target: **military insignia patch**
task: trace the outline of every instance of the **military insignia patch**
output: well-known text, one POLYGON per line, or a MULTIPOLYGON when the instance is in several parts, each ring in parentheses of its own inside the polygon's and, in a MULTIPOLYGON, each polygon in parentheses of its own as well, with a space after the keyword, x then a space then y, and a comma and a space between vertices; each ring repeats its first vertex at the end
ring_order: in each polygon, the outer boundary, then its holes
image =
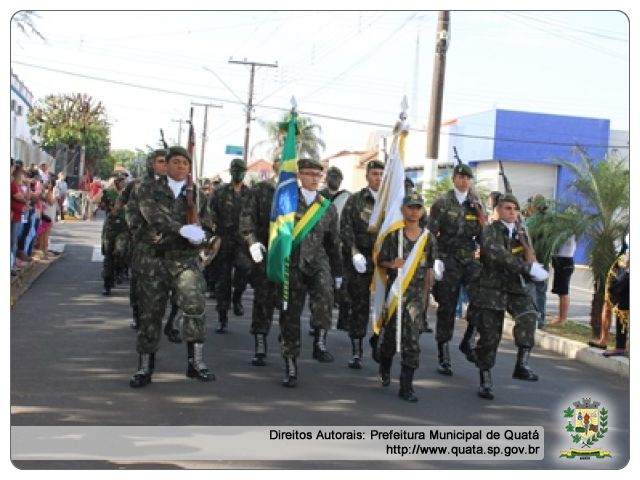
POLYGON ((604 406, 599 409, 600 402, 593 401, 589 398, 583 398, 581 401, 573 402, 572 406, 567 407, 563 412, 563 417, 567 422, 564 428, 569 433, 574 444, 581 444, 582 449, 572 448, 568 451, 562 451, 560 457, 563 458, 600 458, 611 457, 611 452, 592 448, 595 444, 604 438, 608 430, 608 420, 609 412, 604 406))

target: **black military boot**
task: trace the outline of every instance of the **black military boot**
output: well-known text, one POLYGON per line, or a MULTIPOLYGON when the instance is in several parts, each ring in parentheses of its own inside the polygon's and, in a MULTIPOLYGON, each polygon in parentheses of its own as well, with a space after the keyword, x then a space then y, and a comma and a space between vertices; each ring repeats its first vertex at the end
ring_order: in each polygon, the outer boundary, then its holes
POLYGON ((233 297, 233 311, 236 316, 241 316, 244 314, 244 310, 241 299, 241 296, 234 292, 233 297))
POLYGON ((163 331, 167 337, 170 342, 179 344, 182 340, 180 336, 180 331, 174 326, 174 322, 178 312, 179 308, 176 304, 172 303, 170 313, 163 331))
POLYGON ((480 378, 480 386, 478 392, 478 396, 489 400, 493 400, 494 396, 492 390, 492 377, 491 372, 488 368, 479 370, 480 378))
POLYGON ((254 334, 255 342, 255 354, 251 362, 253 366, 266 366, 266 360, 267 348, 266 335, 264 334, 254 334))
POLYGON ((362 369, 362 358, 363 354, 362 343, 362 338, 351 338, 352 350, 352 360, 348 363, 348 367, 354 369, 362 369))
POLYGON ((152 373, 153 373, 155 361, 155 353, 143 353, 139 355, 138 370, 130 379, 130 388, 140 388, 145 386, 151 382, 152 373))
POLYGON ((218 313, 219 317, 219 321, 218 326, 216 329, 216 333, 220 334, 224 334, 227 333, 228 316, 226 311, 219 311, 218 313))
POLYGON ((386 387, 390 385, 391 379, 391 369, 393 357, 380 357, 378 377, 380 382, 382 386, 386 387))
POLYGON ((333 362, 334 358, 331 353, 327 350, 326 345, 326 340, 327 330, 321 328, 315 329, 314 335, 313 358, 320 362, 325 363, 333 362))
POLYGON ((292 388, 296 386, 297 382, 297 367, 296 358, 292 356, 284 356, 285 364, 285 377, 282 382, 282 385, 285 387, 292 388))
POLYGON ((519 347, 517 355, 517 359, 514 371, 512 377, 515 379, 530 381, 538 381, 538 375, 533 372, 529 365, 530 348, 526 347, 519 347))
POLYGON ((400 388, 398 394, 400 397, 409 402, 417 402, 418 398, 415 394, 413 387, 413 378, 415 369, 403 365, 401 366, 400 381, 400 388))
POLYGON ((203 343, 197 342, 187 342, 188 360, 188 365, 186 375, 189 378, 197 378, 198 380, 207 382, 215 380, 215 375, 211 372, 209 370, 203 360, 203 343))
POLYGON ((473 342, 474 344, 476 330, 474 326, 468 324, 460 344, 459 349, 465 356, 468 361, 475 364, 476 363, 476 359, 473 342))
POLYGON ((113 286, 111 283, 106 282, 105 281, 104 286, 102 293, 105 296, 110 296, 111 294, 111 290, 113 286))
POLYGON ((135 306, 131 308, 133 312, 132 315, 132 320, 130 323, 130 328, 136 330, 140 329, 139 328, 140 318, 139 306, 135 306))
POLYGON ((372 351, 372 356, 373 360, 377 363, 380 363, 380 353, 378 347, 379 335, 373 333, 369 339, 369 343, 371 347, 372 351))
POLYGON ((452 374, 450 357, 449 350, 449 342, 439 342, 438 345, 438 368, 437 370, 439 374, 451 376, 452 374))

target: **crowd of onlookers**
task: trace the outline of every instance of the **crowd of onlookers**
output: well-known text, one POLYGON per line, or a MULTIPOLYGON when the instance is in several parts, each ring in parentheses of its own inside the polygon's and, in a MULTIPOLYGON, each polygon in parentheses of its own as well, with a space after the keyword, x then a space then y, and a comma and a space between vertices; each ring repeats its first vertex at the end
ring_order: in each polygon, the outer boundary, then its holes
POLYGON ((49 251, 49 236, 54 224, 58 218, 64 220, 64 206, 68 191, 64 173, 60 172, 57 176, 50 172, 47 164, 25 166, 22 161, 11 158, 11 185, 10 189, 11 199, 11 239, 10 243, 11 251, 11 276, 16 275, 33 260, 34 254, 46 259, 54 253, 49 251))

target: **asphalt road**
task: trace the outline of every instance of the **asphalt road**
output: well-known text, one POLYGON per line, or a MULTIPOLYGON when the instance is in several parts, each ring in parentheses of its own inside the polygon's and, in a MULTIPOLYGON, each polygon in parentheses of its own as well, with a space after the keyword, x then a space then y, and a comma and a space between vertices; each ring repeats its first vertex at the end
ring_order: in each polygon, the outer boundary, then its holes
MULTIPOLYGON (((629 381, 544 350, 534 350, 531 363, 542 379, 535 384, 511 379, 516 354, 512 339, 503 339, 494 373, 496 399, 490 402, 477 397, 478 370, 453 347, 453 377, 441 377, 436 371, 436 346, 432 334, 423 334, 421 364, 414 381, 419 402, 412 405, 397 398, 399 361, 394 361, 392 386, 382 388, 376 379, 377 367, 367 354, 362 371, 347 369, 351 347, 346 332, 331 330, 327 342, 336 362, 322 365, 311 358, 311 338, 304 327, 297 389, 282 388, 283 362, 278 352, 277 323, 270 333, 267 367, 252 367, 253 338, 249 334, 252 289, 244 294, 245 317, 238 318, 231 311, 229 333, 221 336, 213 332, 217 321, 214 300, 207 301, 209 331, 204 359, 217 376, 217 382, 203 383, 185 378, 186 347, 162 339, 152 384, 141 390, 130 389, 127 381, 136 368, 135 334, 129 327, 128 284, 117 287, 112 297, 101 296, 100 263, 91 261, 93 247, 99 244, 100 222, 69 222, 56 226, 55 241, 65 243, 65 253, 34 284, 11 311, 11 426, 90 426, 201 425, 208 426, 379 425, 539 425, 545 428, 545 458, 539 461, 411 461, 389 460, 377 462, 180 462, 168 460, 160 463, 83 461, 22 461, 14 463, 23 468, 331 468, 359 469, 416 468, 420 469, 511 468, 515 469, 622 468, 629 459, 630 410, 629 381), (565 429, 561 411, 584 396, 602 401, 611 413, 606 447, 614 453, 611 459, 578 463, 559 458, 559 452, 572 446, 565 429)), ((454 346, 458 343, 464 324, 457 325, 454 346)), ((434 311, 429 312, 430 322, 435 323, 434 311)), ((301 324, 309 325, 306 313, 301 324)))

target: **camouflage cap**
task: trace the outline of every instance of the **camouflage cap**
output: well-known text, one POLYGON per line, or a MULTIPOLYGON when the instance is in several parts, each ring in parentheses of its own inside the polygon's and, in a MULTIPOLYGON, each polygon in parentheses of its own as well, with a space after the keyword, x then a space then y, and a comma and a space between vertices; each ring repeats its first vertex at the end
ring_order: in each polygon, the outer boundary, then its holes
POLYGON ((402 205, 405 206, 415 206, 415 205, 419 206, 424 207, 424 200, 422 196, 417 192, 412 192, 404 197, 403 200, 402 205))
POLYGON ((379 169, 384 170, 384 163, 378 160, 372 160, 366 164, 366 170, 367 174, 370 170, 375 169, 379 169))
POLYGON ((469 165, 463 164, 459 164, 454 167, 453 171, 453 175, 457 175, 456 174, 469 176, 470 178, 474 178, 473 172, 469 165))
POLYGON ((505 193, 507 194, 502 194, 498 199, 498 205, 503 204, 501 203, 507 202, 515 204, 518 210, 520 209, 519 203, 518 199, 514 195, 510 193, 505 193))
POLYGON ((343 175, 341 171, 338 167, 334 166, 333 166, 329 168, 326 173, 327 176, 333 176, 338 177, 341 179, 343 179, 343 175))
POLYGON ((236 158, 231 161, 229 169, 232 170, 245 170, 248 168, 243 160, 239 158, 236 158))
POLYGON ((191 157, 185 148, 180 146, 171 146, 168 150, 166 157, 167 162, 173 157, 178 156, 182 156, 186 158, 190 163, 192 163, 192 159, 191 157))
POLYGON ((323 169, 322 164, 318 160, 306 158, 302 158, 297 161, 298 169, 314 169, 322 171, 323 169))
POLYGON ((212 184, 221 184, 222 182, 222 178, 218 175, 216 175, 212 180, 212 184))

